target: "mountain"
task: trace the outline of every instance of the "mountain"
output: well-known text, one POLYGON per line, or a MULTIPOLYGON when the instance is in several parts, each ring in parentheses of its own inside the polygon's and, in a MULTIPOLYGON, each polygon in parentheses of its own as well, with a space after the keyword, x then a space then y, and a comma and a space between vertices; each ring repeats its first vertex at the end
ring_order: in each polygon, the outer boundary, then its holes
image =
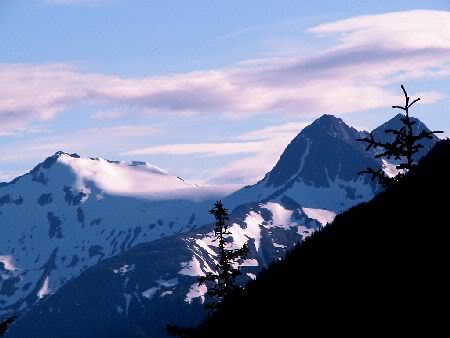
MULTIPOLYGON (((7 230, 0 240, 0 268, 3 274, 0 291, 1 311, 5 315, 14 311, 22 315, 9 334, 15 337, 54 337, 66 327, 65 336, 115 335, 142 336, 165 337, 164 326, 169 319, 181 324, 192 325, 205 315, 201 305, 206 289, 197 287, 197 276, 214 269, 216 249, 212 231, 212 217, 207 213, 218 193, 206 187, 198 187, 145 162, 127 163, 82 157, 59 152, 36 167, 31 172, 0 187, 0 220, 7 230), (90 325, 80 329, 79 322, 86 322, 90 325)), ((367 134, 346 125, 342 120, 329 115, 324 115, 302 131, 288 146, 273 169, 257 184, 242 189, 224 198, 224 203, 231 211, 231 245, 239 246, 249 240, 250 253, 246 260, 239 262, 245 273, 241 281, 243 285, 271 263, 283 257, 287 251, 334 219, 336 213, 373 197, 380 189, 366 177, 357 177, 355 173, 368 166, 385 166, 383 162, 373 158, 356 139, 367 134)))
POLYGON ((360 132, 344 123, 342 119, 329 115, 324 115, 301 131, 286 148, 274 168, 260 181, 254 185, 246 187, 224 199, 231 205, 236 205, 248 201, 260 201, 277 199, 286 196, 295 200, 306 208, 321 209, 338 213, 356 204, 372 198, 378 187, 366 177, 355 175, 363 168, 380 166, 381 162, 373 158, 373 154, 366 152, 362 143, 356 139, 366 136, 368 132, 360 132))
POLYGON ((0 267, 2 274, 0 293, 1 314, 24 309, 57 290, 69 280, 76 277, 83 271, 104 259, 128 250, 137 244, 184 232, 208 222, 203 212, 210 202, 201 201, 209 194, 202 189, 147 163, 135 162, 129 164, 100 159, 82 158, 77 155, 58 152, 26 174, 0 186, 0 222, 2 229, 0 240, 0 267), (174 206, 178 212, 173 212, 174 206))
MULTIPOLYGON (((22 316, 7 335, 7 337, 59 337, 63 333, 63 337, 166 337, 165 326, 169 321, 187 325, 197 323, 205 317, 206 312, 203 308, 205 286, 198 287, 197 277, 213 269, 216 263, 217 249, 211 225, 185 234, 176 235, 141 244, 123 253, 102 261, 84 272, 77 278, 63 286, 59 291, 22 316)), ((282 204, 272 203, 261 204, 253 203, 236 208, 230 216, 232 239, 233 245, 240 246, 248 240, 249 246, 249 254, 245 259, 239 262, 243 275, 240 280, 243 284, 254 278, 260 270, 274 260, 280 259, 299 242, 322 227, 317 221, 308 218, 299 205, 287 198, 282 204)))
MULTIPOLYGON (((367 137, 369 133, 365 131, 359 131, 348 125, 341 119, 331 115, 323 115, 301 131, 290 143, 286 148, 274 168, 260 181, 253 185, 245 187, 227 197, 224 202, 232 206, 251 201, 276 200, 285 196, 297 201, 305 210, 310 209, 322 213, 339 213, 359 203, 370 200, 381 188, 367 176, 357 176, 358 172, 369 167, 374 168, 382 168, 388 176, 394 176, 399 172, 395 167, 395 161, 374 158, 377 150, 366 151, 366 145, 356 139, 367 137)), ((375 138, 385 141, 392 141, 391 135, 384 132, 389 129, 399 129, 402 115, 398 114, 392 119, 376 128, 372 132, 375 138)), ((415 156, 416 161, 424 156, 439 139, 435 136, 431 139, 426 139, 421 143, 425 146, 415 156)), ((430 131, 420 120, 413 118, 416 123, 413 132, 418 133, 423 130, 430 131)))
POLYGON ((441 309, 447 304, 449 279, 445 268, 449 256, 447 214, 448 201, 444 194, 450 190, 450 140, 439 142, 419 164, 417 171, 409 174, 408 179, 378 195, 370 202, 361 204, 337 216, 333 223, 313 235, 287 255, 285 259, 276 262, 247 286, 245 293, 228 298, 217 312, 192 333, 192 337, 263 337, 268 332, 276 332, 278 336, 364 335, 366 331, 377 336, 391 334, 429 336, 439 335, 447 326, 448 321, 441 309))
MULTIPOLYGON (((402 125, 401 118, 405 116, 401 114, 397 114, 397 115, 388 121, 376 128, 372 132, 374 138, 382 142, 391 142, 395 139, 395 135, 385 133, 385 131, 391 129, 395 130, 399 130, 402 125)), ((420 142, 423 146, 414 156, 414 160, 417 161, 425 155, 426 155, 439 139, 436 135, 432 135, 432 139, 424 139, 420 142)), ((420 134, 421 130, 430 131, 425 124, 418 119, 411 116, 411 119, 415 124, 412 126, 414 134, 420 134)))

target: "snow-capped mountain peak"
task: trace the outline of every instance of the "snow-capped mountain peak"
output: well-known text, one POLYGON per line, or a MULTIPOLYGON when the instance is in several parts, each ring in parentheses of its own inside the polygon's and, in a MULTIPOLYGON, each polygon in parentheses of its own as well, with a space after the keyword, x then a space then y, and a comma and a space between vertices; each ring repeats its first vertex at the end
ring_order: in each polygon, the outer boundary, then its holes
POLYGON ((0 221, 3 233, 0 239, 0 269, 2 273, 0 293, 1 314, 27 308, 40 299, 56 291, 69 280, 105 258, 125 251, 140 243, 151 241, 178 233, 182 233, 209 222, 209 215, 204 212, 212 201, 206 199, 210 191, 198 187, 145 162, 128 163, 94 158, 87 158, 63 152, 57 152, 35 167, 28 173, 0 186, 0 221))
MULTIPOLYGON (((190 184, 178 177, 170 174, 168 172, 146 162, 142 162, 134 161, 130 163, 118 161, 111 161, 100 158, 83 158, 76 155, 70 155, 66 153, 58 152, 56 155, 56 162, 53 166, 62 166, 70 169, 75 176, 77 189, 88 193, 92 184, 102 191, 113 195, 134 196, 140 196, 152 198, 178 197, 177 193, 186 189, 195 190, 196 185, 190 184)), ((195 194, 194 190, 190 194, 195 194)))

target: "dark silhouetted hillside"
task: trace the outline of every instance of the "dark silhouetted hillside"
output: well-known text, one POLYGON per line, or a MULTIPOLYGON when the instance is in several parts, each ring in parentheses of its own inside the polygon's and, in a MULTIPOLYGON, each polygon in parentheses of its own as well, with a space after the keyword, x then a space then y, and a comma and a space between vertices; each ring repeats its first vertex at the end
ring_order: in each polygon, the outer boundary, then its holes
POLYGON ((312 236, 288 254, 285 259, 272 265, 249 284, 244 295, 237 295, 226 300, 221 309, 199 327, 196 337, 287 337, 318 336, 326 332, 335 336, 341 333, 361 336, 390 336, 395 333, 403 335, 413 332, 422 336, 433 336, 432 332, 447 325, 448 319, 444 317, 448 307, 449 272, 450 180, 450 140, 445 140, 438 143, 425 158, 420 161, 417 171, 409 175, 407 180, 380 194, 371 201, 357 206, 337 216, 334 222, 312 236))

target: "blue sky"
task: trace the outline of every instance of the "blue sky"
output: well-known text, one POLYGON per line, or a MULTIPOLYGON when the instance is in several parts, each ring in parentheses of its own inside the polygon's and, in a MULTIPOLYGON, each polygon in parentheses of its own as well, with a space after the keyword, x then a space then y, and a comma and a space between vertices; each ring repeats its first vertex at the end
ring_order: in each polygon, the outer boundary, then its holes
POLYGON ((411 95, 423 98, 414 113, 431 127, 443 130, 450 136, 450 2, 443 1, 226 1, 61 0, 0 0, 0 144, 0 180, 8 180, 26 171, 59 149, 87 156, 124 160, 145 160, 195 182, 248 184, 254 182, 273 166, 287 143, 307 124, 324 113, 335 114, 356 127, 370 129, 382 123, 395 113, 388 107, 402 102, 400 84, 405 84, 411 95))

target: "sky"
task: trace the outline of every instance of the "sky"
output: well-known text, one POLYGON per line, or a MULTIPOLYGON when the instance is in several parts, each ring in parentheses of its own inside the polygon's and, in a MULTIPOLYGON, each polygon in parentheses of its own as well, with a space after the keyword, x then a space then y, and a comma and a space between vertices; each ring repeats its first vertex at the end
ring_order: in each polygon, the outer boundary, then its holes
POLYGON ((304 127, 323 114, 334 114, 358 129, 371 130, 396 114, 390 107, 403 103, 400 85, 404 84, 410 96, 422 98, 411 113, 433 129, 442 130, 450 137, 450 0, 376 0, 342 1, 224 0, 0 0, 0 181, 7 181, 30 170, 35 165, 59 150, 86 156, 128 161, 147 161, 187 180, 200 184, 251 184, 262 178, 275 164, 285 147, 304 127))

